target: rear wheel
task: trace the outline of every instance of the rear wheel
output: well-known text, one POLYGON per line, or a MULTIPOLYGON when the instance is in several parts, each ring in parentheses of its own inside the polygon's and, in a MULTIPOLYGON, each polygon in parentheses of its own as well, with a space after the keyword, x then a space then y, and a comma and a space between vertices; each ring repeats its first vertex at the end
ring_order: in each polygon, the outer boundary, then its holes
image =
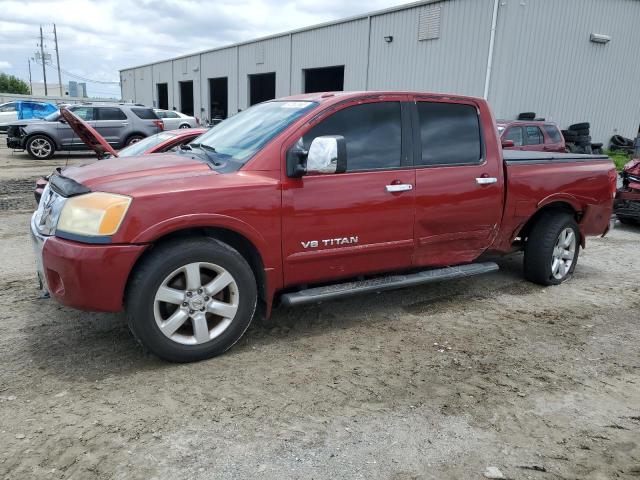
POLYGON ((144 138, 144 136, 137 134, 135 134, 128 137, 125 143, 126 147, 130 145, 138 142, 144 138))
POLYGON ((527 280, 543 285, 555 285, 564 282, 574 271, 577 263, 580 244, 580 233, 577 223, 571 215, 563 213, 549 213, 542 216, 533 227, 530 233, 525 247, 524 260, 524 275, 527 280))
POLYGON ((26 148, 27 153, 33 158, 43 160, 53 157, 55 150, 55 144, 50 138, 44 135, 34 135, 27 141, 26 148))
POLYGON ((126 309, 130 328, 135 337, 149 350, 163 359, 178 362, 189 362, 209 358, 223 353, 239 340, 248 327, 255 312, 257 293, 255 278, 251 269, 244 258, 235 250, 223 243, 210 238, 195 238, 172 242, 160 246, 148 256, 134 273, 127 290, 126 309))

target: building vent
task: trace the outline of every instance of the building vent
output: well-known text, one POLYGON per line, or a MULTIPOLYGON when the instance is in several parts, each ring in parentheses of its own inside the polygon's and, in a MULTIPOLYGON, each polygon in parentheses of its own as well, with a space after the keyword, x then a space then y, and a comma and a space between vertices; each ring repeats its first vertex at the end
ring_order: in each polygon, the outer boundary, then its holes
POLYGON ((437 4, 435 5, 428 5, 420 11, 419 16, 418 41, 422 41, 440 38, 441 9, 441 5, 437 4))
POLYGON ((256 64, 264 64, 265 60, 265 47, 264 43, 259 43, 255 45, 255 60, 256 64))

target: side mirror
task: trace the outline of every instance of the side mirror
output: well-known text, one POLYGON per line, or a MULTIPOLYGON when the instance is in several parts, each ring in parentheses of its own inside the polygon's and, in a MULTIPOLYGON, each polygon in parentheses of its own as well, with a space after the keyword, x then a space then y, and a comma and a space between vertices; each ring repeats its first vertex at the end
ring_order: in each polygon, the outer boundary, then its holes
POLYGON ((511 148, 515 147, 515 142, 512 140, 502 140, 502 148, 511 148))
POLYGON ((329 174, 342 173, 346 171, 347 160, 346 155, 346 143, 343 136, 321 136, 314 139, 311 144, 308 152, 297 145, 288 152, 287 157, 287 175, 292 178, 298 178, 308 174, 329 174))

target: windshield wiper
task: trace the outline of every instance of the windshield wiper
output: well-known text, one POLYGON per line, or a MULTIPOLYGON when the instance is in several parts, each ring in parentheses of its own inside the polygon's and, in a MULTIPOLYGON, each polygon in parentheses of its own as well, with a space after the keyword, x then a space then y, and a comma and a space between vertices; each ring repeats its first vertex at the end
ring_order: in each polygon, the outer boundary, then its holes
POLYGON ((216 160, 209 156, 210 155, 206 152, 217 153, 216 149, 215 148, 205 144, 201 143, 192 143, 190 144, 189 145, 190 149, 194 147, 199 149, 203 151, 207 157, 208 161, 209 159, 213 165, 217 167, 222 165, 222 163, 216 161, 216 160))

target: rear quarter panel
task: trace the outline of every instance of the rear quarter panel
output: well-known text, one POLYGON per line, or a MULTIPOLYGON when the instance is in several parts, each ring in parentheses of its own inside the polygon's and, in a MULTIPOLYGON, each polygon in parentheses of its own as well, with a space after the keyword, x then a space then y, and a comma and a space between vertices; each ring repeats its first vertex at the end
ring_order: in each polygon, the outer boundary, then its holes
POLYGON ((537 211, 555 202, 563 202, 569 205, 580 214, 579 224, 583 236, 604 234, 607 230, 613 209, 613 201, 610 182, 611 170, 616 171, 612 162, 608 157, 569 156, 563 159, 559 155, 554 155, 560 159, 546 161, 542 160, 534 161, 505 159, 505 174, 507 181, 507 192, 502 233, 495 246, 498 251, 508 251, 514 239, 526 223, 537 211))

